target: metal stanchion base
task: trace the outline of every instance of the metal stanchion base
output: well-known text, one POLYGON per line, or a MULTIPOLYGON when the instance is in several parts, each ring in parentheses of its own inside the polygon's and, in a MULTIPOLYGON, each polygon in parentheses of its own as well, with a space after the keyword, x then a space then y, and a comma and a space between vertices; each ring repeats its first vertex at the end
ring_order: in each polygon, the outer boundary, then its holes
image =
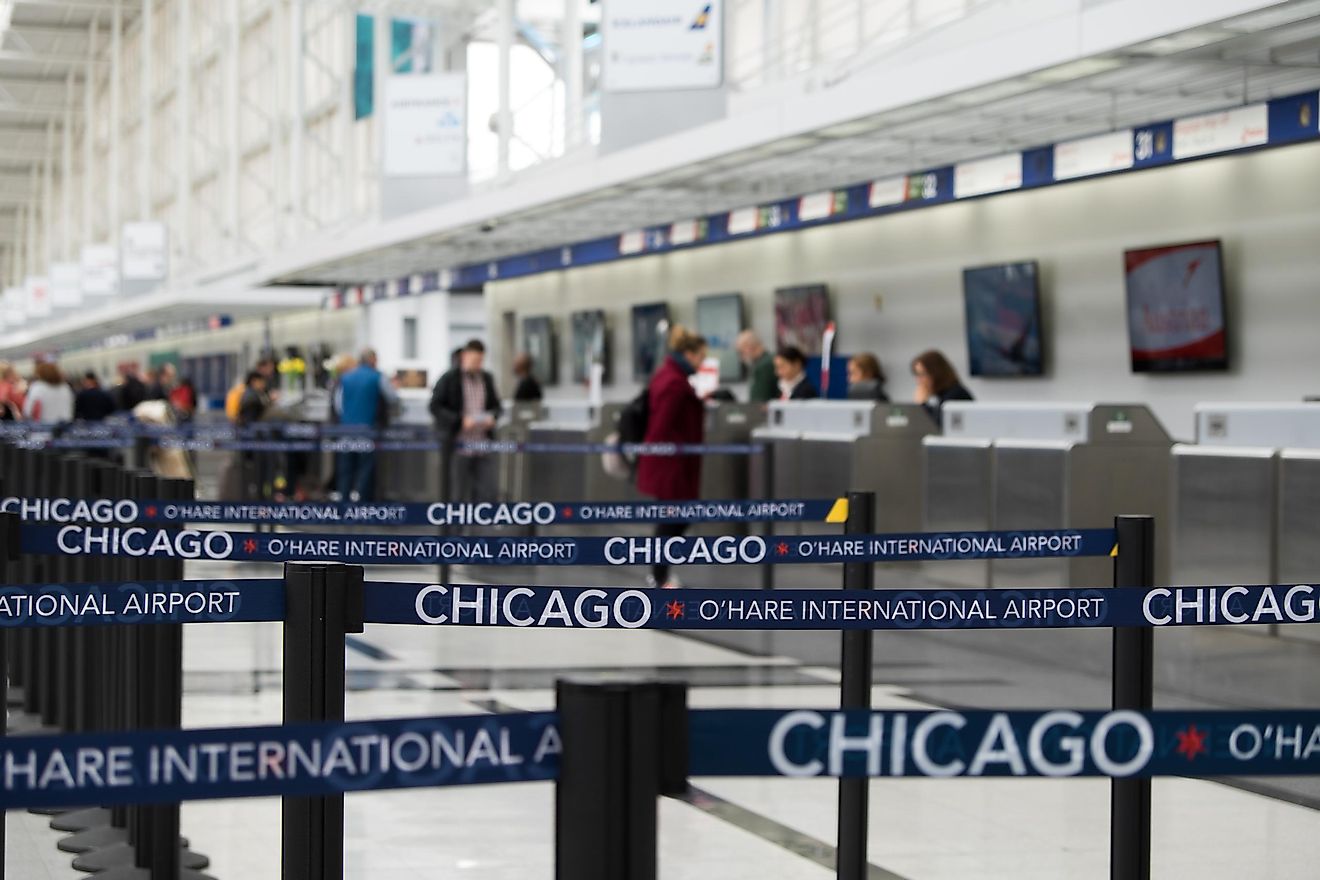
MULTIPOLYGON (((151 880, 151 870, 135 867, 123 867, 99 873, 95 876, 100 880, 151 880)), ((189 868, 185 865, 180 867, 179 880, 215 880, 212 876, 189 868)))
POLYGON ((50 826, 53 830, 73 834, 100 827, 109 826, 111 819, 111 811, 105 808, 96 807, 72 811, 59 815, 51 821, 50 826))
MULTIPOLYGON (((135 849, 125 841, 114 845, 87 852, 73 860, 72 867, 80 871, 99 874, 115 869, 134 869, 136 860, 135 849)), ((181 850, 180 861, 183 866, 191 870, 204 869, 210 865, 209 857, 188 850, 181 840, 181 850)))
POLYGON ((19 736, 28 735, 34 736, 55 735, 61 732, 58 728, 45 726, 39 718, 24 714, 13 714, 7 719, 6 730, 7 735, 15 735, 19 736))
POLYGON ((10 684, 6 696, 6 705, 10 707, 22 707, 25 703, 25 692, 23 687, 10 684))
POLYGON ((127 831, 123 828, 112 826, 107 824, 76 833, 57 841, 57 847, 60 851, 76 854, 81 854, 99 850, 107 847, 124 843, 127 839, 127 831))
POLYGON ((28 814, 43 816, 60 816, 70 811, 64 808, 46 807, 38 807, 27 809, 28 814))

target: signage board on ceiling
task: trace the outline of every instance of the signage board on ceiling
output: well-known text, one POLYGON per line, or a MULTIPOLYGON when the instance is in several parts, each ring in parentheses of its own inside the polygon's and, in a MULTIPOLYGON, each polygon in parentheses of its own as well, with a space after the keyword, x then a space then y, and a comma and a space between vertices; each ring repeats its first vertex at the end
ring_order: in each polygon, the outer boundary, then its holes
POLYGON ((27 313, 26 308, 26 292, 22 287, 14 286, 5 289, 0 302, 3 306, 3 324, 8 327, 17 327, 22 325, 26 320, 27 313))
POLYGON ((121 233, 121 278, 127 281, 163 281, 168 273, 168 234, 164 224, 157 222, 134 222, 123 225, 121 233))
POLYGON ((119 261, 117 248, 110 244, 94 244, 83 247, 80 254, 81 272, 81 290, 86 297, 113 296, 118 291, 119 275, 119 261))
POLYGON ((609 92, 633 92, 718 88, 723 81, 723 0, 605 0, 602 11, 603 87, 609 92))
POLYGON ((40 318, 49 316, 52 312, 49 291, 48 278, 40 276, 28 276, 25 280, 24 288, 26 295, 26 314, 32 318, 40 318))
POLYGON ((54 309, 66 309, 75 308, 81 305, 83 297, 81 285, 81 269, 78 263, 56 263, 51 266, 49 274, 50 282, 50 299, 54 309))
POLYGON ((386 80, 384 100, 384 141, 383 172, 389 177, 433 177, 462 175, 466 170, 467 136, 466 114, 467 94, 466 75, 459 73, 393 76, 386 80))

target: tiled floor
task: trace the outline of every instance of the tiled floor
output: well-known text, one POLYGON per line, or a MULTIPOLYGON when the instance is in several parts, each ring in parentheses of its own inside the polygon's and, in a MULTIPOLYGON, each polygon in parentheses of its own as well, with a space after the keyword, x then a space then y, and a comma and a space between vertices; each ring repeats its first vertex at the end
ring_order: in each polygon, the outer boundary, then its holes
MULTIPOLYGON (((837 704, 837 672, 822 666, 828 645, 799 650, 789 641, 762 640, 726 648, 684 636, 647 631, 550 631, 369 626, 349 655, 348 714, 353 718, 482 712, 493 702, 522 710, 550 707, 555 674, 645 674, 657 672, 691 680, 696 706, 828 707, 837 704)), ((881 780, 871 784, 870 844, 874 878, 918 880, 1104 878, 1107 872, 1108 783, 1102 780, 912 780, 881 780)), ((483 880, 533 880, 553 877, 551 784, 532 784, 352 794, 346 800, 347 877, 362 880, 471 877, 483 880)), ((821 880, 830 876, 837 785, 827 780, 699 779, 687 801, 666 800, 661 807, 661 876, 667 880, 821 880)), ((1320 811, 1208 781, 1157 780, 1154 789, 1154 873, 1157 878, 1316 878, 1320 871, 1320 811)), ((917 706, 934 704, 1087 705, 1104 699, 1103 679, 990 650, 986 645, 910 640, 878 651, 876 706, 917 706)), ((189 626, 185 635, 185 725, 211 727, 279 722, 280 630, 274 623, 189 626)), ((260 880, 279 877, 279 800, 187 803, 182 810, 183 832, 213 861, 209 873, 221 880, 260 880)), ((7 877, 37 880, 76 878, 45 819, 11 811, 7 825, 7 877)), ((426 580, 431 569, 368 572, 384 580, 426 580)), ((213 564, 191 568, 190 577, 236 575, 234 569, 213 564)), ((277 567, 249 566, 241 576, 270 576, 277 567)))

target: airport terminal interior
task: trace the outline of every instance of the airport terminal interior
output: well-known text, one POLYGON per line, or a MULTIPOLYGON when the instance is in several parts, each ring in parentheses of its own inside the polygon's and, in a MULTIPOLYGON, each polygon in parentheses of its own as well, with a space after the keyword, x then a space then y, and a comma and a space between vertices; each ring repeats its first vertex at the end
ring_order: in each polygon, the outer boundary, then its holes
POLYGON ((339 880, 818 880, 1318 879, 1320 871, 1320 389, 1320 0, 0 0, 0 681, 8 718, 0 744, 1 880, 339 880))

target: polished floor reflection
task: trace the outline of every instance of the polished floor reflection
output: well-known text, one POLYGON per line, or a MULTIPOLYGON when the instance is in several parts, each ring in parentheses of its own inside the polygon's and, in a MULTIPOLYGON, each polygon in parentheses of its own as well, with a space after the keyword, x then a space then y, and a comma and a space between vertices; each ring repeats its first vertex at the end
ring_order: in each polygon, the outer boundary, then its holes
MULTIPOLYGON (((837 704, 837 634, 737 633, 710 640, 654 631, 453 629, 373 625, 350 641, 348 715, 359 718, 550 708, 556 676, 660 676, 688 680, 695 706, 830 707, 837 704)), ((1103 780, 911 780, 873 781, 870 843, 873 880, 969 878, 1107 878, 1108 783, 1103 780)), ((552 785, 538 783, 354 794, 347 796, 347 876, 356 880, 471 877, 486 880, 552 878, 552 785)), ((687 799, 664 801, 661 810, 661 876, 667 880, 797 878, 817 880, 833 876, 836 785, 828 780, 698 779, 687 799)), ((1106 633, 1066 633, 1083 640, 1067 663, 1044 660, 1064 648, 1056 633, 902 633, 877 639, 874 699, 877 707, 968 706, 1101 706, 1107 695, 1107 669, 1088 669, 1086 655, 1103 651, 1106 633)), ((1278 798, 1219 782, 1172 779, 1154 785, 1154 877, 1312 878, 1320 861, 1320 818, 1305 782, 1270 789, 1278 798)), ((185 638, 185 725, 216 726, 279 723, 281 634, 277 623, 189 626, 185 638)), ((1281 670, 1315 669, 1316 646, 1254 636, 1190 631, 1161 634, 1165 705, 1240 705, 1239 692, 1281 670)), ((248 880, 279 877, 279 801, 261 800, 186 803, 181 822, 195 849, 212 857, 212 876, 248 880)), ((85 877, 71 869, 44 817, 9 813, 7 865, 11 878, 85 877)), ((1319 704, 1310 681, 1255 695, 1264 705, 1319 704)), ((272 575, 279 567, 204 563, 191 567, 189 577, 272 575)), ((555 571, 554 582, 623 582, 618 572, 555 571)), ((380 579, 425 581, 432 568, 371 570, 380 579)), ((500 570, 507 582, 532 580, 536 572, 500 570)), ((481 580, 483 571, 459 571, 458 579, 481 580)), ((694 571, 692 583, 715 577, 694 571)))

